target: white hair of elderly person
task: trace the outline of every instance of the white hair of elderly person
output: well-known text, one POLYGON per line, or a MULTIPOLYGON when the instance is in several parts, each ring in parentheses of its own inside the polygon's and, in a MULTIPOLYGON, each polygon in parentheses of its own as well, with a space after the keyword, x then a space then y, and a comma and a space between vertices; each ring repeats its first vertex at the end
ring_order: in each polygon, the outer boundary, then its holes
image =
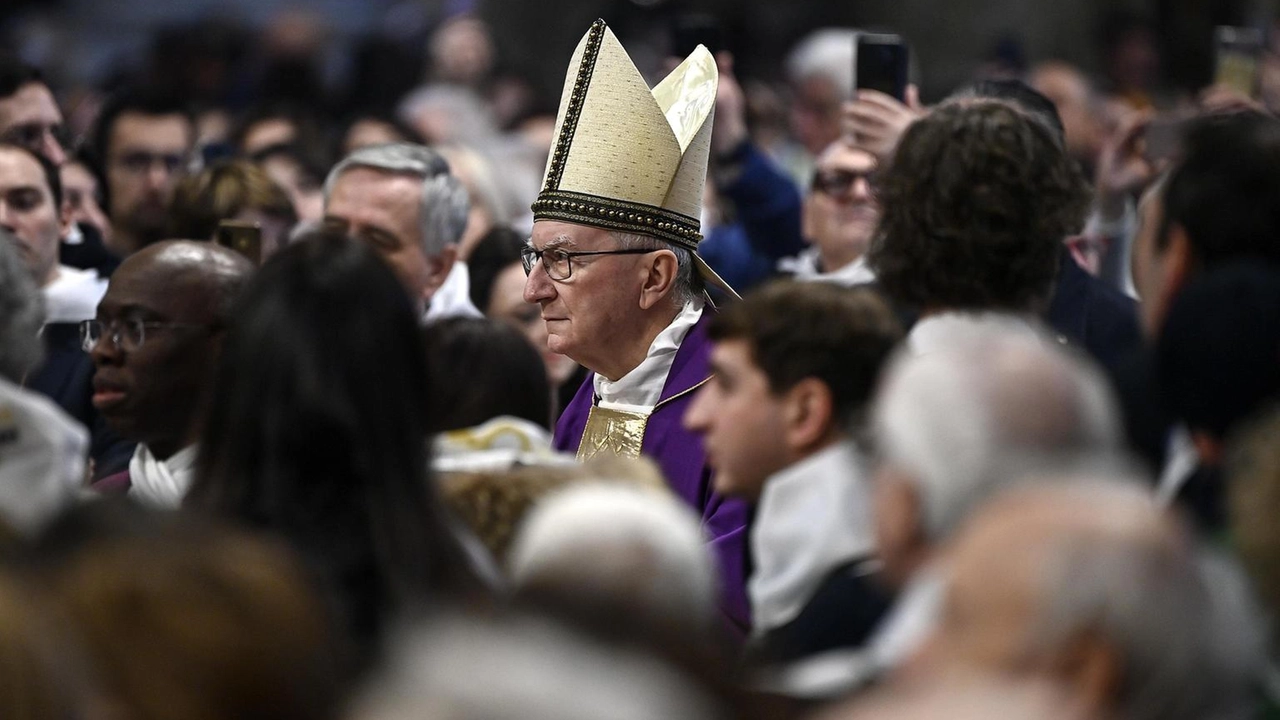
POLYGON ((707 720, 727 717, 717 702, 694 682, 657 658, 628 647, 600 642, 545 620, 519 617, 487 622, 461 617, 444 619, 398 636, 382 672, 358 699, 348 717, 354 720, 707 720))
POLYGON ((980 503, 1011 478, 1044 469, 1062 470, 1079 460, 1090 462, 1097 456, 1118 453, 1122 438, 1118 406, 1102 371, 1086 357, 1037 328, 996 314, 975 316, 934 339, 930 352, 918 354, 905 350, 890 362, 874 400, 872 417, 882 481, 904 485, 915 499, 916 511, 910 518, 926 543, 944 539, 980 503))
POLYGON ((914 681, 964 670, 1014 674, 1059 683, 1080 704, 1097 716, 1128 720, 1189 720, 1251 717, 1264 664, 1264 630, 1242 574, 1233 561, 1202 546, 1180 519, 1158 506, 1148 489, 1137 484, 1098 481, 1077 483, 1035 482, 1009 490, 980 510, 951 543, 947 554, 945 599, 937 628, 910 668, 914 681))
POLYGON ((819 657, 770 684, 797 696, 829 697, 857 686, 901 664, 930 632, 941 598, 941 584, 933 562, 942 543, 982 504, 997 493, 1036 474, 1067 478, 1130 473, 1130 466, 1120 452, 1120 426, 1117 405, 1101 372, 1085 357, 1023 322, 1011 324, 1001 316, 982 314, 936 337, 929 353, 917 354, 905 346, 888 364, 872 404, 871 429, 875 450, 873 481, 874 524, 882 579, 899 593, 895 603, 864 649, 840 656, 819 657))
POLYGON ((536 507, 518 531, 508 557, 509 573, 518 596, 535 596, 539 602, 564 605, 564 610, 582 615, 613 615, 635 627, 677 631, 695 639, 708 638, 715 630, 717 577, 696 515, 667 491, 591 483, 578 485, 549 496, 536 507))
POLYGON ((49 399, 19 387, 23 377, 39 362, 42 355, 39 334, 43 319, 42 299, 28 268, 18 253, 16 241, 8 231, 0 229, 0 519, 21 533, 31 533, 74 499, 85 478, 85 460, 88 448, 88 432, 49 399))
POLYGON ((840 99, 848 99, 854 89, 854 66, 857 31, 847 28, 828 27, 815 30, 802 38, 790 51, 786 59, 786 69, 789 80, 793 83, 801 83, 809 78, 819 77, 827 81, 842 94, 840 99))

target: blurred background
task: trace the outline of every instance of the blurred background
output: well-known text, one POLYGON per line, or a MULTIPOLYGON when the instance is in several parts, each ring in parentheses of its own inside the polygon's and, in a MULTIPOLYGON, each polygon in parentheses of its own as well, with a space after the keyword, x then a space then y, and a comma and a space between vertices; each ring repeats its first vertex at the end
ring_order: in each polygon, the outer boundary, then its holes
POLYGON ((1106 82, 1120 82, 1116 72, 1147 73, 1152 84, 1169 91, 1202 87, 1212 76, 1214 25, 1269 26, 1275 4, 1264 0, 949 0, 945 2, 786 0, 270 0, 6 0, 0 13, 0 39, 40 68, 63 93, 80 86, 105 87, 138 77, 186 86, 197 100, 240 109, 270 94, 310 94, 336 111, 353 102, 387 101, 426 77, 471 73, 519 90, 529 105, 555 104, 567 56, 592 19, 605 17, 646 73, 653 73, 669 45, 671 21, 682 13, 705 12, 722 22, 727 47, 737 55, 739 76, 763 81, 780 80, 786 52, 809 31, 828 25, 892 29, 912 41, 924 98, 930 101, 991 64, 1016 67, 1048 59, 1063 59, 1106 82), (449 68, 431 60, 430 40, 449 19, 470 13, 487 25, 488 46, 475 33, 452 36, 449 68))

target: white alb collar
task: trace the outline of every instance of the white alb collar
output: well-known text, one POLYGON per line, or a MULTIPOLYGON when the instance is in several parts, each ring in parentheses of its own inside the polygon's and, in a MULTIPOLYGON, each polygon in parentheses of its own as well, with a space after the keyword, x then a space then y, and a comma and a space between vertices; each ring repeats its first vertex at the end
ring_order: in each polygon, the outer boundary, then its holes
POLYGON ((698 298, 686 303, 681 311, 670 324, 657 335, 651 344, 646 356, 638 366, 616 381, 610 381, 599 374, 594 374, 594 389, 602 407, 641 413, 649 413, 659 401, 676 354, 685 337, 702 316, 704 302, 698 298))

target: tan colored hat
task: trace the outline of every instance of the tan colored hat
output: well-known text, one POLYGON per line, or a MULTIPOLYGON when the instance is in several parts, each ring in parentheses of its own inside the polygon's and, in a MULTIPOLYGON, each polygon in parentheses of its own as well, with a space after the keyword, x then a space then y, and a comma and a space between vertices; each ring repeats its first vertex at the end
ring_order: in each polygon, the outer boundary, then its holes
POLYGON ((699 219, 708 161, 718 77, 715 58, 701 45, 651 91, 614 34, 598 19, 577 47, 570 62, 556 123, 555 142, 540 194, 532 206, 534 220, 558 220, 653 236, 689 250, 703 279, 736 297, 736 293, 696 253, 701 236, 699 219))

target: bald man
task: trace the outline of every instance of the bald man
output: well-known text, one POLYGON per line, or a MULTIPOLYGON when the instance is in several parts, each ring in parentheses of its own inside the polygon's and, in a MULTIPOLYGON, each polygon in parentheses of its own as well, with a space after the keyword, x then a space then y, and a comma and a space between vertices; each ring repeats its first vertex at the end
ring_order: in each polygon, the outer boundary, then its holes
POLYGON ((93 404, 117 433, 139 443, 127 472, 103 478, 92 487, 100 492, 114 494, 126 493, 145 504, 176 509, 184 495, 192 473, 204 399, 211 381, 233 296, 252 271, 252 264, 237 253, 211 243, 175 241, 150 245, 127 258, 113 276, 94 320, 84 323, 82 336, 95 364, 93 404))
POLYGON ((1248 626, 1249 609, 1229 590, 1237 579, 1225 565, 1209 562, 1177 520, 1159 507, 1142 484, 1097 480, 1067 483, 1053 477, 1050 482, 1015 489, 990 502, 957 537, 948 554, 946 590, 936 632, 915 661, 916 679, 973 671, 1038 678, 1060 685, 1093 717, 1175 720, 1225 716, 1250 704, 1256 645, 1261 628, 1248 626))

